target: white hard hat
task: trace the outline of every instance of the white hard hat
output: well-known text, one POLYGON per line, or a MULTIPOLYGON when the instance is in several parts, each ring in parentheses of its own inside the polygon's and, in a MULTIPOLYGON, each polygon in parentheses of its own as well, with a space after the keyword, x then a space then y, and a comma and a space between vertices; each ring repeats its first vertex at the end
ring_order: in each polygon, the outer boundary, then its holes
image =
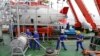
POLYGON ((36 31, 34 31, 34 33, 39 33, 36 31))

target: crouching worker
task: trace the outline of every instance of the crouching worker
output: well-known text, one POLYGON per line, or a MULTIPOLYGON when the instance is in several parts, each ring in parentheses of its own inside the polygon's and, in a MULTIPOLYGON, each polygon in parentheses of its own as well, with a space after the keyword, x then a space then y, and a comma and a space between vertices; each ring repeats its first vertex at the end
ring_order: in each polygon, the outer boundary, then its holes
POLYGON ((36 49, 40 50, 40 46, 39 43, 40 45, 39 37, 39 33, 36 31, 35 31, 33 36, 34 40, 34 43, 33 48, 36 49))
POLYGON ((93 51, 85 49, 82 51, 83 56, 100 56, 100 51, 93 51))
POLYGON ((67 34, 65 37, 64 33, 61 33, 59 39, 58 37, 56 49, 58 50, 61 46, 65 49, 63 50, 67 50, 67 49, 64 43, 64 42, 67 38, 67 34))

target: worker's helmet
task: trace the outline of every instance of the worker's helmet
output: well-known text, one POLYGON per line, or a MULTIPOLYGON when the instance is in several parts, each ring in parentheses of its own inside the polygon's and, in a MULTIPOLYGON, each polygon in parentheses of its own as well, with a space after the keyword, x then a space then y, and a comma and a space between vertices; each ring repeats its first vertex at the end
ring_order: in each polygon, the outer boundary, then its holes
POLYGON ((76 34, 81 34, 81 32, 80 31, 76 31, 76 34))
POLYGON ((38 31, 34 31, 34 33, 38 33, 38 31))

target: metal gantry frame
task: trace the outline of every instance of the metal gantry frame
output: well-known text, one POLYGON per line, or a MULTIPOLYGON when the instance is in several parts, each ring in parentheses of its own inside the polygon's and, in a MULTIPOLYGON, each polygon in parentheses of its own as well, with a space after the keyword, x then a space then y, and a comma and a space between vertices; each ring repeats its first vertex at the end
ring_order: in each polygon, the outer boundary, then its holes
MULTIPOLYGON (((36 16, 36 19, 34 19, 34 24, 23 24, 23 25, 34 25, 35 30, 37 30, 37 25, 45 25, 45 26, 48 26, 48 24, 38 24, 38 21, 36 16)), ((36 8, 36 15, 37 15, 37 8, 36 8)), ((18 29, 20 24, 19 24, 19 22, 18 22, 18 29)), ((18 19, 17 21, 19 21, 19 18, 18 19)), ((21 32, 18 30, 19 33, 21 32)), ((30 5, 31 5, 31 2, 30 2, 30 5)), ((18 13, 18 10, 17 10, 17 13, 18 13)), ((57 25, 55 25, 56 27, 57 25)), ((54 25, 52 24, 54 26, 54 25)), ((62 6, 63 6, 63 5, 62 6)), ((18 16, 19 17, 19 16, 18 16)), ((60 25, 59 25, 60 26, 60 25)))
MULTIPOLYGON (((15 10, 16 9, 17 18, 14 19, 17 19, 17 23, 12 22, 12 18, 11 20, 10 18, 11 22, 10 21, 11 29, 11 33, 12 37, 14 37, 13 34, 13 26, 16 25, 17 25, 18 37, 21 31, 20 30, 20 26, 23 25, 23 27, 27 25, 34 25, 34 29, 37 30, 37 27, 38 25, 43 26, 48 26, 46 27, 51 26, 62 26, 64 25, 56 24, 39 24, 38 21, 37 16, 35 20, 34 18, 34 24, 25 24, 25 22, 21 24, 20 22, 19 11, 20 7, 19 9, 19 4, 20 0, 17 0, 15 6, 16 6, 15 10)), ((10 11, 10 15, 12 15, 12 14, 11 10, 14 8, 12 8, 10 3, 12 2, 9 0, 8 4, 9 2, 10 11)), ((29 2, 29 6, 31 6, 31 1, 27 1, 29 2)), ((36 8, 36 14, 38 17, 37 12, 38 8, 37 10, 36 8)), ((62 5, 63 7, 63 2, 62 5)), ((57 6, 58 8, 58 3, 57 6)), ((23 9, 22 8, 22 10, 23 10, 23 9)), ((49 10, 49 9, 48 8, 48 10, 49 10)), ((57 8, 57 10, 58 10, 58 9, 57 8)), ((58 16, 58 15, 57 14, 57 16, 58 16)), ((25 21, 25 20, 24 19, 24 21, 25 21)), ((24 30, 24 29, 23 28, 23 30, 24 30)))

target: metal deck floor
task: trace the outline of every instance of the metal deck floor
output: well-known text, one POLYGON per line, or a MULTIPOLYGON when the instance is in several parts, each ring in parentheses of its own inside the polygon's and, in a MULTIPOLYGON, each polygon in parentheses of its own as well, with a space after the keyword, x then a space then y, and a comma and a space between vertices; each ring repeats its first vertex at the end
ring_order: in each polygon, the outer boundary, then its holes
MULTIPOLYGON (((69 50, 65 51, 62 49, 61 50, 59 56, 82 56, 81 52, 81 48, 80 50, 76 52, 75 49, 76 48, 75 43, 77 41, 73 40, 68 40, 66 43, 67 49, 69 50)), ((39 50, 34 50, 29 48, 27 52, 26 51, 26 56, 42 56, 46 53, 45 52, 42 48, 39 50)), ((10 47, 9 46, 0 44, 0 56, 11 56, 10 47)), ((52 40, 51 43, 51 44, 46 43, 48 42, 42 43, 47 49, 47 47, 51 47, 55 48, 56 46, 56 40, 52 40)), ((84 40, 84 47, 87 48, 88 48, 89 44, 89 40, 84 40)))

